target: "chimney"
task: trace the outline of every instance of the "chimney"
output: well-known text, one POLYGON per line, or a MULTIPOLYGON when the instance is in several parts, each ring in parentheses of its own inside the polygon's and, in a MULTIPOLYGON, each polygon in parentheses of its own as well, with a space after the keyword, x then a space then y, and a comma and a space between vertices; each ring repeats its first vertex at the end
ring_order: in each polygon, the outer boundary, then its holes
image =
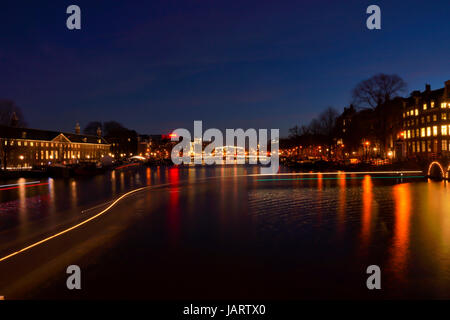
POLYGON ((75 132, 76 134, 80 134, 80 126, 78 122, 77 121, 75 128, 75 132))
POLYGON ((101 137, 102 133, 102 131, 100 127, 98 127, 97 130, 97 136, 100 137, 101 137))
POLYGON ((450 80, 447 80, 445 83, 445 91, 446 99, 449 100, 450 100, 450 80))
POLYGON ((425 90, 426 92, 430 92, 431 91, 431 87, 430 84, 426 84, 425 86, 425 90))

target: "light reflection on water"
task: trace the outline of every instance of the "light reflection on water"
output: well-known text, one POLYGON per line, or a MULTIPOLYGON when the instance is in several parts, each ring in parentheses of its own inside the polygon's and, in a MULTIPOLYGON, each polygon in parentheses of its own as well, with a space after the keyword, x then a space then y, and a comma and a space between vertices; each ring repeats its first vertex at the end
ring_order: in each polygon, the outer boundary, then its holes
MULTIPOLYGON (((400 296, 407 293, 413 296, 450 297, 450 200, 447 182, 434 182, 413 178, 377 179, 377 175, 360 175, 340 172, 331 179, 321 174, 315 175, 314 179, 285 181, 258 181, 257 177, 237 177, 245 174, 258 173, 257 167, 229 167, 131 168, 121 171, 113 171, 97 177, 73 179, 48 179, 49 185, 19 188, 0 192, 0 237, 13 234, 19 239, 28 240, 29 233, 38 234, 36 226, 41 230, 47 230, 78 217, 82 210, 97 205, 139 186, 172 183, 156 200, 150 192, 146 204, 167 201, 159 210, 165 215, 163 231, 167 231, 169 247, 182 247, 186 242, 191 246, 228 246, 244 246, 256 256, 276 255, 279 261, 289 261, 293 267, 312 269, 311 274, 337 269, 350 273, 359 273, 364 279, 364 265, 380 264, 387 283, 385 287, 400 296), (232 177, 197 182, 201 179, 213 176, 232 177), (201 241, 192 240, 196 234, 201 241), (207 240, 216 237, 215 242, 207 240)), ((25 179, 2 183, 25 183, 25 179)), ((0 245, 1 254, 6 249, 0 245)))

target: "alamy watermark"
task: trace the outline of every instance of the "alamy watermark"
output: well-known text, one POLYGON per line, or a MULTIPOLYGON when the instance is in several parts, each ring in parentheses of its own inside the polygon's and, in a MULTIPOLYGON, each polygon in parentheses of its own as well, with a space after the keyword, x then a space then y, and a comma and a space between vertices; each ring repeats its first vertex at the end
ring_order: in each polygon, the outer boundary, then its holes
POLYGON ((188 129, 180 128, 174 130, 171 136, 171 141, 181 141, 172 148, 171 154, 171 158, 174 164, 204 164, 211 165, 215 164, 219 165, 226 164, 243 164, 247 163, 252 164, 261 164, 261 174, 274 174, 278 172, 279 166, 279 129, 270 129, 270 139, 268 136, 268 129, 261 129, 257 130, 252 128, 246 130, 240 129, 226 129, 225 140, 224 145, 224 135, 219 129, 213 128, 207 129, 203 134, 202 121, 194 121, 194 141, 188 129), (211 142, 203 149, 203 142, 211 142), (270 140, 270 151, 269 148, 269 138, 270 140))

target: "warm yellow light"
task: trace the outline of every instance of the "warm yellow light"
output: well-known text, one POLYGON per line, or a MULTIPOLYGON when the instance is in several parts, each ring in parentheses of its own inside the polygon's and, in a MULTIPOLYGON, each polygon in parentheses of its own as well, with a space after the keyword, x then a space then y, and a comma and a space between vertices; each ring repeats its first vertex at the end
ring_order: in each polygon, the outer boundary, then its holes
POLYGON ((428 137, 431 136, 431 127, 427 127, 427 135, 428 137))
POLYGON ((19 157, 20 160, 23 160, 24 158, 23 154, 22 156, 21 154, 19 157))
POLYGON ((1 262, 21 253, 48 241, 52 239, 56 238, 77 228, 97 218, 105 213, 111 209, 117 203, 122 199, 129 195, 145 189, 150 187, 142 187, 128 192, 118 198, 113 202, 106 208, 100 212, 93 216, 77 224, 62 231, 30 245, 21 249, 1 258, 0 257, 0 262, 1 262))

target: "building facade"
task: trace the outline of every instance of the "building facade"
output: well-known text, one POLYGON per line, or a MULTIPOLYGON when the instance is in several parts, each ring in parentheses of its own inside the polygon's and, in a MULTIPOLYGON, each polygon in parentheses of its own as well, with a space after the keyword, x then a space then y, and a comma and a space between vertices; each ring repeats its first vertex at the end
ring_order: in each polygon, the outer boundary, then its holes
POLYGON ((51 165, 56 163, 65 164, 73 164, 81 162, 94 162, 98 161, 103 157, 110 154, 110 144, 100 135, 88 135, 80 134, 78 127, 75 133, 67 133, 9 126, 0 126, 0 159, 2 163, 2 169, 30 168, 35 167, 51 165))
POLYGON ((445 157, 450 155, 450 80, 445 82, 445 87, 433 91, 428 84, 424 92, 414 91, 410 97, 404 100, 403 119, 403 130, 400 134, 400 139, 403 140, 403 157, 410 158, 423 158, 429 159, 441 157, 445 157))

